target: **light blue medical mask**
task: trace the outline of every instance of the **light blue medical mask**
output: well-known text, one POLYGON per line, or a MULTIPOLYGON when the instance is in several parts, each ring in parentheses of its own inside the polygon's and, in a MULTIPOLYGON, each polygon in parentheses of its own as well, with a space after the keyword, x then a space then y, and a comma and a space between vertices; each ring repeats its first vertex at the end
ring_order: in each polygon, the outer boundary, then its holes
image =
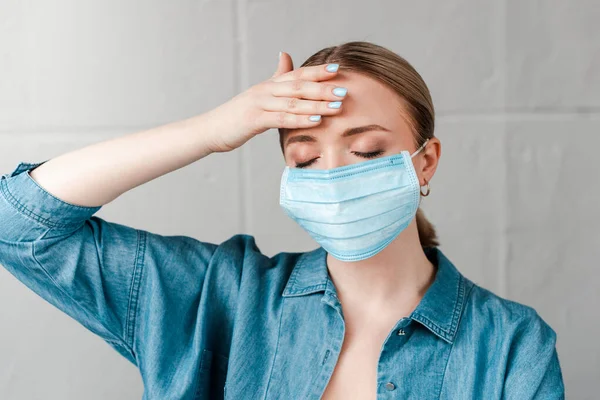
POLYGON ((420 187, 417 175, 411 159, 426 146, 428 139, 420 148, 411 155, 407 150, 397 154, 327 170, 306 169, 286 167, 282 175, 280 191, 280 204, 287 214, 304 229, 332 256, 343 261, 358 261, 374 256, 392 242, 409 224, 416 215, 420 199, 420 187))

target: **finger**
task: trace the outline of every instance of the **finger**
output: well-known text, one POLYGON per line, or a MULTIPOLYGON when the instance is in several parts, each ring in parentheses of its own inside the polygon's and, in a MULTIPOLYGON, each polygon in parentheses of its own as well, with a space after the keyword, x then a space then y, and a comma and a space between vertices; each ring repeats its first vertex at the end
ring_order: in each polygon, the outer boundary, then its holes
POLYGON ((276 77, 293 70, 293 63, 290 55, 284 52, 280 52, 278 63, 278 67, 272 77, 276 77))
POLYGON ((275 82, 279 82, 293 80, 300 80, 321 81, 333 78, 338 74, 337 64, 321 64, 316 66, 302 67, 283 74, 273 79, 275 82))
POLYGON ((287 113, 307 115, 334 115, 340 113, 342 106, 342 101, 321 101, 305 100, 292 97, 291 98, 267 96, 260 104, 263 110, 267 111, 276 112, 282 111, 287 113))
POLYGON ((314 127, 321 123, 322 119, 321 115, 315 115, 311 116, 307 115, 300 115, 283 112, 263 112, 258 119, 258 123, 262 126, 273 128, 282 128, 293 129, 314 127), (319 117, 315 121, 311 120, 311 117, 319 117))
POLYGON ((267 90, 274 96, 281 97, 295 97, 312 100, 329 100, 334 101, 343 99, 347 93, 346 89, 332 84, 299 80, 293 80, 295 81, 274 82, 270 83, 267 90))

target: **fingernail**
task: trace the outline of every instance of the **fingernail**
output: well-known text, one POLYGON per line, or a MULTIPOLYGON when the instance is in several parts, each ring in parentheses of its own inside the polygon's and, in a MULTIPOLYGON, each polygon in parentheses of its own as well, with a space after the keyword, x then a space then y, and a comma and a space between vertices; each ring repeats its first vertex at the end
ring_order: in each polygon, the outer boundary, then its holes
POLYGON ((336 101, 334 102, 330 102, 328 105, 329 108, 333 108, 338 109, 341 107, 342 103, 341 101, 336 101))
POLYGON ((280 59, 282 54, 281 50, 280 52, 279 50, 278 58, 280 59))
POLYGON ((319 121, 321 119, 321 115, 313 115, 309 117, 309 120, 315 122, 319 121))
POLYGON ((333 92, 333 94, 340 97, 344 97, 347 93, 347 89, 346 88, 338 87, 336 88, 334 88, 332 92, 333 92))
POLYGON ((326 68, 327 71, 330 72, 336 72, 338 70, 339 66, 339 64, 328 64, 326 68))

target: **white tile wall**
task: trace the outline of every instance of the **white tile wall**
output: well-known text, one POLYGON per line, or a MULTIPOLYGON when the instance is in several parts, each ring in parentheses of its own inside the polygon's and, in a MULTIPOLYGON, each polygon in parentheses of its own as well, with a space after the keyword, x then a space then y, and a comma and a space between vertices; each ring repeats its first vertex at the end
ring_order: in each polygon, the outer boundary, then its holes
MULTIPOLYGON (((535 307, 558 333, 558 347, 569 399, 592 399, 600 372, 599 274, 600 179, 598 157, 600 140, 600 8, 595 0, 554 1, 437 1, 377 0, 369 1, 181 0, 165 1, 4 0, 0 8, 0 171, 9 172, 20 161, 40 161, 87 144, 204 112, 274 73, 279 49, 291 53, 296 66, 318 49, 352 40, 368 40, 391 48, 414 64, 429 84, 438 111, 437 132, 443 144, 441 163, 423 208, 439 230, 443 250, 469 278, 499 294, 535 307)), ((278 186, 283 163, 276 132, 270 130, 235 152, 210 157, 130 191, 102 209, 98 216, 164 234, 182 234, 217 243, 238 232, 252 233, 265 254, 313 249, 316 244, 278 208, 278 186)), ((4 270, 0 269, 0 399, 140 399, 143 387, 134 367, 98 338, 38 298, 4 270)))

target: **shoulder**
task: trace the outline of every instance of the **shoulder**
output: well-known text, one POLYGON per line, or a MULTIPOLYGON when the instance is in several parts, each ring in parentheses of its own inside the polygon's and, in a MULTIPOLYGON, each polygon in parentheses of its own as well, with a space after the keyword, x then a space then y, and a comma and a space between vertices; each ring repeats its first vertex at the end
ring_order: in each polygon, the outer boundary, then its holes
POLYGON ((240 234, 235 235, 224 241, 219 243, 202 241, 190 236, 180 235, 163 235, 147 231, 140 231, 144 237, 146 250, 156 256, 166 256, 170 258, 177 256, 181 256, 200 259, 206 263, 218 258, 223 261, 226 260, 239 260, 248 255, 257 257, 262 255, 261 251, 257 247, 253 236, 240 234))
POLYGON ((448 257, 438 248, 425 252, 439 266, 435 283, 440 281, 435 293, 438 298, 443 298, 445 302, 455 301, 456 305, 455 309, 458 321, 458 330, 472 338, 483 339, 488 336, 492 341, 499 340, 506 340, 524 330, 537 330, 546 337, 551 338, 556 334, 532 306, 516 301, 507 299, 472 281, 462 274, 448 257))
POLYGON ((244 264, 253 265, 282 264, 295 264, 300 256, 306 253, 301 252, 281 252, 273 256, 269 256, 263 253, 259 247, 254 236, 246 234, 236 234, 218 245, 215 249, 215 253, 213 257, 219 261, 238 261, 244 264))
POLYGON ((466 301, 463 315, 464 323, 461 330, 466 331, 471 335, 499 349, 503 349, 506 356, 512 359, 518 352, 545 353, 552 353, 555 348, 557 335, 553 328, 542 318, 535 308, 529 305, 502 297, 488 289, 473 283, 472 288, 466 301))
POLYGON ((218 245, 215 249, 210 264, 224 270, 235 270, 239 274, 246 274, 249 278, 253 276, 258 279, 279 280, 286 281, 301 258, 307 252, 281 252, 274 255, 270 256, 262 252, 254 236, 246 234, 236 234, 218 245))
POLYGON ((242 269, 265 270, 274 268, 291 270, 296 265, 297 261, 304 253, 292 253, 282 252, 270 257, 263 253, 257 244, 254 236, 246 234, 236 234, 221 242, 205 242, 189 236, 179 235, 164 235, 140 230, 143 240, 143 245, 146 259, 162 265, 166 263, 175 263, 179 265, 191 265, 217 268, 223 273, 232 273, 241 274, 242 269))
POLYGON ((548 335, 555 335, 554 331, 532 306, 502 297, 488 289, 474 283, 469 298, 467 299, 465 312, 469 313, 475 318, 482 321, 488 321, 496 323, 500 327, 504 329, 511 328, 515 330, 530 329, 536 329, 544 332, 548 335))

